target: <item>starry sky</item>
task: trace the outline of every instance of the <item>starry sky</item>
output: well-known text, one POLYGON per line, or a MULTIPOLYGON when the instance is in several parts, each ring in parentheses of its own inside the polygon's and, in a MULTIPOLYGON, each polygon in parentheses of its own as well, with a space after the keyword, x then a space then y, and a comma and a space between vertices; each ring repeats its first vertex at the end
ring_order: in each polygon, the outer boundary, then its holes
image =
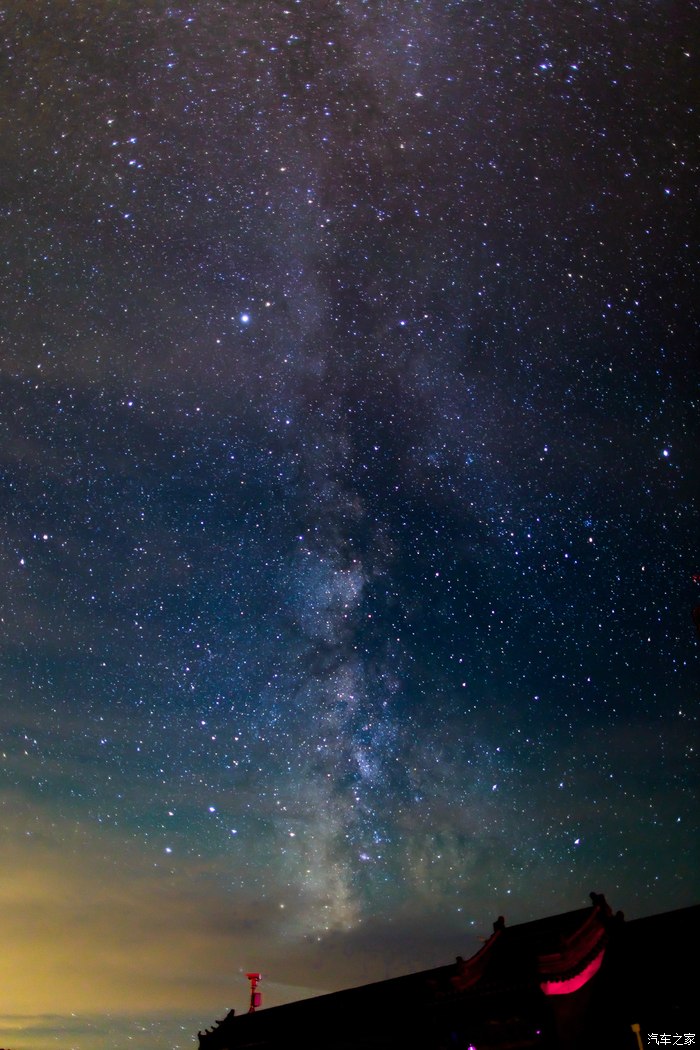
POLYGON ((266 1005, 449 962, 472 953, 498 913, 513 923, 584 905, 594 889, 632 918, 697 902, 697 638, 690 612, 698 602, 697 257, 691 222, 695 202, 698 6, 666 0, 309 0, 11 0, 2 10, 0 453, 0 809, 2 918, 0 1042, 14 1050, 175 1050, 247 997, 246 969, 262 970, 266 1005))

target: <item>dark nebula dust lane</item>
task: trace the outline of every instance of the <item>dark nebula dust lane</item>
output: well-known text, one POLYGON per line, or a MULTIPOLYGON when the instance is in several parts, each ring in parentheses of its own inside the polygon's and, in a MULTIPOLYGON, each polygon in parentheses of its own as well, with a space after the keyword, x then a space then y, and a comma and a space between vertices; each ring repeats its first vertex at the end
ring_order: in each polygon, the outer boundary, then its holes
POLYGON ((0 292, 0 723, 1 900, 7 921, 0 1042, 20 1050, 190 1047, 195 1031, 246 1000, 245 970, 261 969, 267 1006, 468 956, 498 913, 513 923, 580 906, 595 889, 632 918, 697 901, 697 545, 697 243, 690 233, 698 178, 693 101, 697 93, 698 6, 660 3, 357 0, 184 3, 11 2, 2 13, 0 213, 5 250, 0 292))

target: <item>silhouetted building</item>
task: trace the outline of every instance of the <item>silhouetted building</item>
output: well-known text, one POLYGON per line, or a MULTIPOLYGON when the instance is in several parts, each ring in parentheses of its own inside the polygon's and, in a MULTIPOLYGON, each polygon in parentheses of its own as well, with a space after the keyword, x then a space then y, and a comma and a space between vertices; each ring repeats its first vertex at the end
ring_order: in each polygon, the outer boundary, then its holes
POLYGON ((670 1036, 666 1045, 693 1045, 700 1015, 697 988, 697 946, 700 941, 700 906, 625 923, 622 912, 614 916, 602 895, 590 894, 593 906, 508 928, 500 917, 490 938, 472 958, 430 970, 239 1016, 232 1012, 212 1030, 199 1034, 200 1050, 290 1050, 512 1050, 530 1048, 549 1050, 637 1050, 658 1044, 659 1035, 670 1036))

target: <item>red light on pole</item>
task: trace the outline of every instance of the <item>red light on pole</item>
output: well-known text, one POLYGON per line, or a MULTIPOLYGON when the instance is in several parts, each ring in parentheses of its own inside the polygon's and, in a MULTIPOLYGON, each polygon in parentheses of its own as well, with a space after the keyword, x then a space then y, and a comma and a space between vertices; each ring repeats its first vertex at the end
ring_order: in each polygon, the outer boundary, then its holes
POLYGON ((260 1007, 262 999, 261 993, 256 990, 258 982, 262 979, 262 974, 258 973, 247 973, 246 976, 251 984, 249 1013, 255 1012, 256 1008, 260 1007))

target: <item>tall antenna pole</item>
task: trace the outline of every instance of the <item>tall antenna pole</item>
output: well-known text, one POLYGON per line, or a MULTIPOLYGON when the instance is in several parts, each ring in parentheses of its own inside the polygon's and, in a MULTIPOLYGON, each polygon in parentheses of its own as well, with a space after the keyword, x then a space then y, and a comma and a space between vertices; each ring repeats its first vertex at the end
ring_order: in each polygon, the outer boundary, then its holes
POLYGON ((250 1000, 249 1013, 253 1013, 261 1004, 262 997, 260 992, 256 990, 258 982, 262 979, 262 974, 258 973, 247 973, 246 976, 251 983, 250 994, 250 1000))

